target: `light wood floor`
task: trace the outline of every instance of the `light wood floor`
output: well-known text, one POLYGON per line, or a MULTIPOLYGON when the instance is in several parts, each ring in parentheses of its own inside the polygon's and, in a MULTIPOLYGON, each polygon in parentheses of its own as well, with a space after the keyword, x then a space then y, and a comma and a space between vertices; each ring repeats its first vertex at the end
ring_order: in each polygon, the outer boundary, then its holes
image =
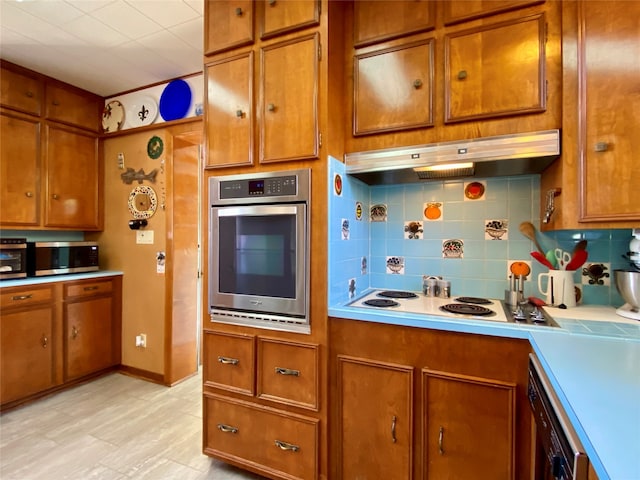
POLYGON ((170 388, 117 373, 113 373, 93 381, 42 399, 23 407, 3 413, 0 417, 0 479, 5 480, 162 480, 166 479, 187 480, 258 480, 262 478, 209 458, 202 454, 202 391, 200 374, 170 388))

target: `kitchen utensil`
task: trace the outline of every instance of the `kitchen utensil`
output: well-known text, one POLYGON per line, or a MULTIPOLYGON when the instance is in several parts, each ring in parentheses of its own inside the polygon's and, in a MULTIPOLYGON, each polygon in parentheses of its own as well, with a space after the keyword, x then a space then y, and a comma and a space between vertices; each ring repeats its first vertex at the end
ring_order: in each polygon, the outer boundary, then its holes
POLYGON ((533 251, 530 255, 540 263, 545 266, 551 270, 555 269, 554 268, 553 266, 542 253, 537 251, 533 251))
POLYGON ((545 251, 537 240, 536 235, 536 229, 534 225, 530 222, 522 222, 519 227, 520 232, 527 238, 529 238, 535 245, 538 250, 544 257, 545 251))
POLYGON ((573 250, 572 255, 579 251, 584 250, 586 250, 587 245, 588 241, 583 239, 576 243, 573 250))
POLYGON ((573 276, 574 272, 566 270, 551 270, 547 273, 541 273, 538 277, 538 288, 540 292, 544 297, 546 302, 551 305, 558 306, 564 304, 568 309, 576 306, 575 286, 573 276), (543 285, 545 278, 546 280, 546 286, 543 285))
POLYGON ((621 270, 614 270, 614 279, 617 291, 626 303, 615 311, 619 315, 631 319, 640 320, 640 272, 621 270))
POLYGON ((547 251, 546 256, 546 257, 550 264, 551 263, 554 269, 557 268, 556 259, 555 254, 553 249, 547 251))
POLYGON ((562 270, 566 270, 567 265, 571 259, 571 255, 567 252, 566 252, 559 248, 555 248, 554 252, 557 264, 557 268, 562 270))
POLYGON ((588 252, 585 250, 577 250, 573 255, 571 259, 566 266, 566 270, 570 271, 574 271, 580 268, 586 261, 588 257, 588 252))

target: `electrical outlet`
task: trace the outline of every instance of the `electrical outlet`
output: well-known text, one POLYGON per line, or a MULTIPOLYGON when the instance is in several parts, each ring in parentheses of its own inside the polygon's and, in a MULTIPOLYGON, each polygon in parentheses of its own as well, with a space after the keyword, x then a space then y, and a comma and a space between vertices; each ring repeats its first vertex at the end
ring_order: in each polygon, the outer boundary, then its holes
POLYGON ((137 230, 136 233, 136 243, 139 244, 153 244, 154 242, 154 231, 152 230, 137 230))
POLYGON ((122 153, 118 153, 117 157, 118 159, 118 168, 120 169, 124 169, 124 154, 122 153))
POLYGON ((136 347, 146 348, 146 334, 140 334, 136 336, 136 347))

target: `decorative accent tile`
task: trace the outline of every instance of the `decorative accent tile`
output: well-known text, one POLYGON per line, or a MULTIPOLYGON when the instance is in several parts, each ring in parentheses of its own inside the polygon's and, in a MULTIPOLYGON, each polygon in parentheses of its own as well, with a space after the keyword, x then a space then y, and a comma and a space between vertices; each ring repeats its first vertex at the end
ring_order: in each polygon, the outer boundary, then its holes
POLYGON ((356 279, 352 277, 349 281, 348 288, 348 295, 349 299, 351 299, 355 297, 356 291, 356 279))
POLYGON ((341 222, 341 227, 342 239, 347 241, 350 237, 350 231, 349 220, 344 218, 343 218, 341 222))
POLYGON ((387 222, 387 204, 376 204, 370 207, 370 218, 371 222, 387 222))
POLYGON ((428 202, 423 204, 423 211, 424 219, 430 221, 443 221, 443 202, 428 202))
POLYGON ((472 182, 464 182, 464 201, 485 201, 486 181, 474 181, 472 182))
POLYGON ((366 275, 368 270, 367 265, 368 263, 366 255, 361 258, 361 273, 362 275, 366 275))
POLYGON ((442 254, 443 258, 463 258, 464 250, 464 241, 461 239, 448 239, 443 241, 442 246, 442 254))
POLYGON ((363 206, 361 202, 357 201, 355 205, 355 217, 357 221, 362 221, 363 217, 363 206))
POLYGON ((507 271, 507 278, 511 275, 524 275, 526 280, 528 280, 532 270, 532 262, 528 260, 508 260, 507 271))
POLYGON ((334 195, 338 196, 338 197, 342 196, 343 186, 343 182, 342 178, 340 174, 336 173, 334 176, 334 183, 333 181, 334 189, 334 195))
POLYGON ((404 275, 405 265, 405 261, 404 257, 395 257, 391 256, 386 258, 386 273, 391 274, 397 274, 404 275))
POLYGON ((508 240, 508 219, 486 219, 485 222, 485 240, 508 240))
POLYGON ((581 283, 584 285, 596 285, 609 286, 611 285, 610 274, 610 263, 591 263, 582 269, 581 283))
POLYGON ((419 239, 423 238, 423 234, 424 230, 422 221, 406 221, 404 224, 404 239, 419 239))

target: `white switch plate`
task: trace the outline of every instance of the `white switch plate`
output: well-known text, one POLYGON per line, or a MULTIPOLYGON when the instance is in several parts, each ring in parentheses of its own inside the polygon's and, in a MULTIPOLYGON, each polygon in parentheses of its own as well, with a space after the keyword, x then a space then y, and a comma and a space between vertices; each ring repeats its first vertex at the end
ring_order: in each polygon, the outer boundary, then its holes
POLYGON ((154 234, 153 230, 137 230, 136 233, 136 243, 139 244, 153 244, 154 242, 154 234))

